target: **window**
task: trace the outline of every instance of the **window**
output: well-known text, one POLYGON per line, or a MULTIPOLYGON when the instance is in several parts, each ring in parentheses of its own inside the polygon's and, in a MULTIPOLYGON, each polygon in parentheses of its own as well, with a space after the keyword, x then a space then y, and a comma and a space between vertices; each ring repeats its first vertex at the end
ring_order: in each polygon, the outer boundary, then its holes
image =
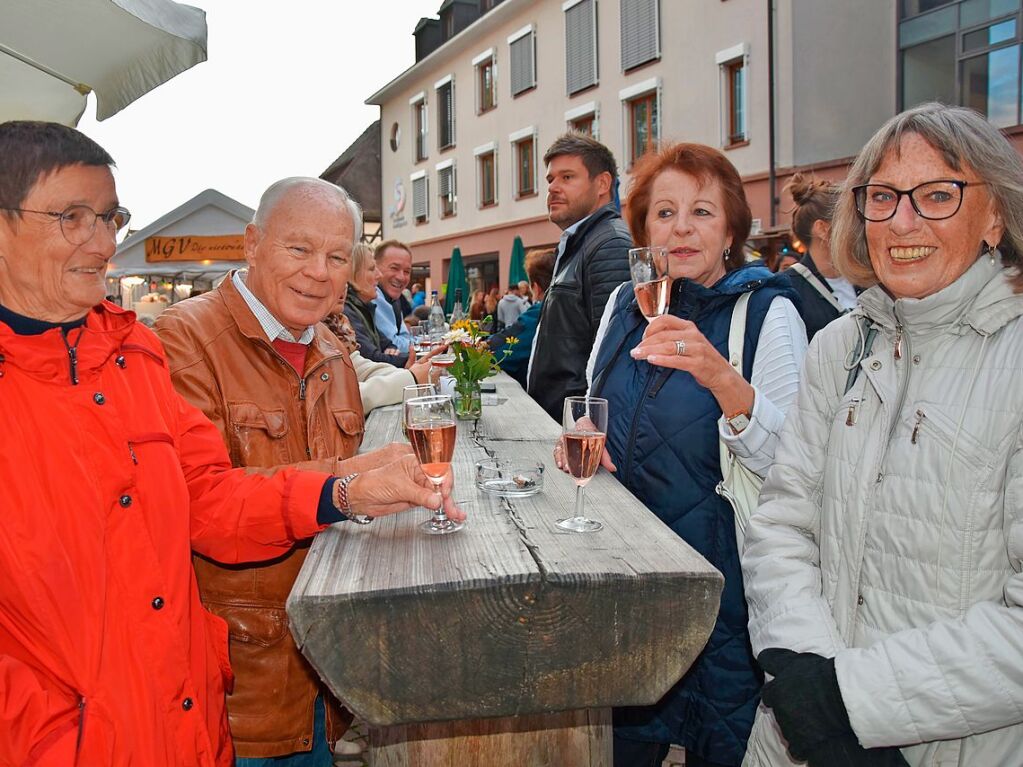
POLYGON ((412 211, 414 220, 417 224, 426 223, 428 220, 428 181, 425 170, 414 174, 410 178, 412 185, 412 211))
POLYGON ((454 85, 453 78, 449 76, 439 81, 435 84, 437 100, 438 138, 438 150, 444 150, 455 145, 455 122, 454 85))
POLYGON ((489 207, 497 204, 497 180, 496 147, 494 143, 475 148, 474 153, 476 158, 478 178, 477 183, 479 207, 489 207))
POLYGON ((412 112, 413 140, 414 161, 419 162, 427 159, 427 108, 424 94, 420 93, 409 100, 412 112))
POLYGON ((745 104, 746 78, 746 66, 744 61, 734 61, 725 65, 727 96, 727 106, 728 128, 727 145, 733 145, 747 141, 745 104))
POLYGON ((566 47, 566 85, 568 94, 573 94, 598 83, 597 49, 596 0, 568 0, 562 6, 565 13, 566 47))
POLYGON ((721 74, 720 116, 721 132, 721 145, 726 148, 744 144, 749 140, 748 125, 748 73, 749 45, 744 43, 717 53, 715 59, 721 74))
POLYGON ((536 83, 535 68, 535 37, 533 27, 529 25, 508 37, 510 66, 510 83, 512 96, 516 96, 535 87, 536 83))
POLYGON ((623 103, 626 121, 626 133, 627 145, 625 155, 629 160, 629 166, 645 153, 655 148, 660 137, 659 128, 660 94, 661 84, 659 78, 654 78, 620 91, 619 97, 623 103))
POLYGON ((620 0, 621 65, 624 72, 659 58, 659 0, 620 0))
POLYGON ((932 99, 967 106, 982 112, 997 128, 1021 124, 1020 103, 1021 16, 1019 0, 963 0, 939 3, 934 0, 902 0, 902 19, 899 24, 899 44, 901 60, 900 102, 903 109, 932 99))
POLYGON ((476 57, 473 61, 476 73, 476 99, 477 113, 484 113, 496 107, 496 87, 495 83, 496 69, 493 48, 476 57))
POLYGON ((565 112, 565 121, 568 129, 584 134, 599 140, 599 126, 598 115, 599 111, 597 102, 592 101, 565 112))
POLYGON ((509 140, 512 144, 515 167, 514 180, 516 198, 531 196, 537 194, 536 177, 536 129, 534 125, 513 133, 509 136, 509 140))
POLYGON ((436 166, 438 183, 439 209, 441 218, 447 218, 456 215, 456 181, 455 166, 453 160, 449 160, 436 166))

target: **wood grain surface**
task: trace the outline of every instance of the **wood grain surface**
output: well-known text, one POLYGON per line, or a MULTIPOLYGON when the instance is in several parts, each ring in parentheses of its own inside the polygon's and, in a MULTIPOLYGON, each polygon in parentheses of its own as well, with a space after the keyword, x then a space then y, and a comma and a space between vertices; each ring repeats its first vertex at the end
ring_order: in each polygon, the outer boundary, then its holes
MULTIPOLYGON (((722 576, 602 469, 586 488, 587 514, 605 525, 598 533, 572 533, 555 527, 556 520, 572 513, 575 484, 553 465, 552 449, 561 429, 508 376, 497 377, 499 405, 485 405, 479 423, 460 421, 454 461, 456 497, 470 515, 464 530, 445 536, 425 535, 416 525, 429 517, 428 510, 416 509, 362 526, 341 522, 317 537, 287 603, 297 643, 329 686, 356 714, 379 726, 492 717, 511 717, 655 702, 678 680, 705 644, 717 614, 722 576), (475 462, 489 456, 539 461, 545 465, 544 490, 531 498, 500 499, 474 488, 475 462)), ((367 422, 364 450, 402 439, 398 407, 374 410, 367 422)))

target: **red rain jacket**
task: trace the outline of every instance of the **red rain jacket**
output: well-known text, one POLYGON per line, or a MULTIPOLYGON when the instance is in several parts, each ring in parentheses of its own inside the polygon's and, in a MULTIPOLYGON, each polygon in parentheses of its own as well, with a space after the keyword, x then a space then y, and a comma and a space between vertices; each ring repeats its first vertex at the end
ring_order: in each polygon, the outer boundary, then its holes
POLYGON ((326 474, 283 470, 270 477, 232 469, 220 434, 204 415, 175 392, 157 338, 130 314, 106 302, 90 312, 84 329, 69 332, 72 345, 80 333, 73 383, 71 357, 60 330, 22 337, 0 322, 0 765, 59 767, 194 765, 226 767, 234 763, 223 698, 231 683, 226 625, 201 607, 191 560, 191 550, 224 562, 262 561, 288 552, 293 541, 319 532, 315 509, 326 474))

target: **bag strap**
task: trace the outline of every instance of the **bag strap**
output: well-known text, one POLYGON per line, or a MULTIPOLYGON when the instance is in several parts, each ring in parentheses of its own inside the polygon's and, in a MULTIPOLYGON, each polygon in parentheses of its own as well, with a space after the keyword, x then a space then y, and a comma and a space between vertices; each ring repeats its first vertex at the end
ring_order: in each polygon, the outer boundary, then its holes
POLYGON ((731 365, 744 377, 743 361, 745 341, 746 321, 751 291, 741 294, 733 307, 728 338, 728 358, 731 365))
POLYGON ((811 270, 801 263, 797 263, 788 268, 793 270, 801 276, 826 300, 841 314, 844 314, 847 310, 842 307, 833 291, 818 278, 811 270))
MULTIPOLYGON (((742 293, 733 307, 729 329, 728 346, 728 361, 745 379, 743 368, 746 324, 749 301, 753 291, 742 293)), ((719 458, 722 480, 718 487, 719 495, 723 488, 731 487, 731 473, 736 470, 736 458, 719 436, 719 458)), ((748 517, 749 510, 738 510, 733 502, 732 506, 736 513, 737 539, 744 533, 748 517)))

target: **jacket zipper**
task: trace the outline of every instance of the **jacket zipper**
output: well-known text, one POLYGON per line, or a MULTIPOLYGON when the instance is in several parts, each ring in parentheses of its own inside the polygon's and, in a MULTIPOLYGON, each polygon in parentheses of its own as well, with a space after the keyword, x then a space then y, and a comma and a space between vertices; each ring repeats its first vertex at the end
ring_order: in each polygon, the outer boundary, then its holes
POLYGON ((79 380, 77 366, 78 366, 77 347, 84 332, 84 327, 79 333, 74 345, 68 344, 67 334, 62 331, 62 336, 69 358, 69 377, 72 385, 79 385, 79 380))
MULTIPOLYGON (((899 423, 899 417, 908 391, 910 374, 912 366, 907 364, 904 377, 899 382, 898 394, 892 410, 892 418, 886 439, 882 447, 882 451, 877 465, 878 471, 871 494, 876 496, 878 486, 884 475, 883 469, 893 434, 899 423)), ((894 306, 893 311, 896 318, 896 329, 894 355, 895 359, 911 356, 911 340, 909 334, 904 332, 904 328, 898 315, 898 307, 894 306), (905 341, 905 356, 902 346, 905 341)), ((861 584, 863 557, 862 552, 865 545, 866 526, 864 526, 860 541, 860 550, 856 575, 856 591, 857 599, 851 604, 851 619, 849 625, 851 631, 856 619, 861 591, 861 584)))
POLYGON ((922 424, 926 417, 926 415, 920 408, 916 412, 916 419, 911 437, 911 443, 915 445, 918 443, 918 437, 922 424))
POLYGON ((78 729, 76 741, 75 754, 75 759, 74 764, 77 766, 84 732, 86 713, 86 700, 85 696, 80 696, 78 701, 79 717, 78 729))

